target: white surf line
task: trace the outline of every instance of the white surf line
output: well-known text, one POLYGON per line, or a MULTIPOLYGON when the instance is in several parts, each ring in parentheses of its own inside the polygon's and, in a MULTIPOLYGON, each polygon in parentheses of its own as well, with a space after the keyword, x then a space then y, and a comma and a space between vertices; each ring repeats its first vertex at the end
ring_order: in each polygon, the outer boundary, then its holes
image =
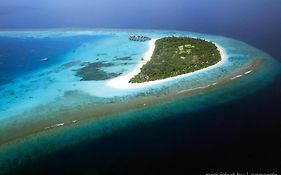
POLYGON ((186 92, 188 92, 193 90, 204 89, 209 87, 212 85, 206 85, 208 86, 203 86, 195 88, 192 88, 180 91, 175 94, 180 94, 186 92))
MULTIPOLYGON (((208 88, 208 87, 217 85, 217 82, 213 83, 210 85, 200 87, 194 88, 189 89, 180 91, 176 93, 178 94, 191 91, 194 90, 208 88)), ((231 78, 231 80, 233 80, 241 77, 244 75, 239 74, 241 75, 238 75, 234 77, 231 78)), ((248 71, 244 73, 246 75, 251 73, 253 71, 251 70, 248 71)))
MULTIPOLYGON (((230 80, 234 80, 243 76, 241 73, 240 75, 238 75, 234 77, 230 78, 230 80)), ((244 75, 250 74, 252 71, 253 70, 250 70, 246 72, 245 71, 244 75)))
POLYGON ((59 123, 61 124, 57 124, 54 126, 58 127, 62 126, 66 123, 59 123))
POLYGON ((246 75, 251 73, 253 71, 251 70, 248 71, 244 73, 246 75))
MULTIPOLYGON (((190 91, 200 89, 208 88, 208 87, 217 85, 217 82, 216 82, 214 83, 213 83, 210 85, 205 86, 201 87, 193 88, 185 90, 183 90, 176 93, 178 94, 190 91)), ((239 74, 241 75, 238 75, 234 77, 231 78, 231 80, 233 80, 241 77, 244 75, 239 74)), ((252 70, 250 70, 244 73, 246 75, 252 72, 252 70)))
POLYGON ((233 77, 229 80, 234 80, 243 76, 244 75, 239 74, 241 75, 238 75, 234 77, 233 77))
POLYGON ((216 68, 220 66, 226 62, 228 58, 228 56, 225 51, 223 47, 213 42, 217 47, 221 55, 221 60, 217 63, 214 65, 192 72, 186 74, 180 75, 174 77, 166 78, 167 79, 153 81, 141 83, 129 83, 130 79, 132 78, 139 73, 140 73, 142 66, 146 64, 151 58, 153 54, 155 47, 155 43, 157 39, 152 39, 149 44, 149 49, 146 53, 142 61, 140 61, 137 67, 131 72, 125 75, 122 75, 113 79, 109 80, 106 85, 113 88, 120 89, 134 89, 146 87, 157 84, 162 83, 173 80, 189 76, 206 71, 212 69, 216 68))
POLYGON ((45 129, 49 129, 62 126, 66 124, 64 123, 58 123, 60 124, 56 124, 51 126, 45 127, 45 129))
POLYGON ((190 88, 192 89, 183 90, 176 93, 177 94, 179 94, 187 92, 198 89, 196 88, 190 88))
MULTIPOLYGON (((48 129, 55 128, 56 127, 60 127, 65 125, 65 123, 59 123, 57 124, 43 128, 47 130, 48 129)), ((74 120, 70 123, 77 123, 78 121, 79 120, 74 120)))

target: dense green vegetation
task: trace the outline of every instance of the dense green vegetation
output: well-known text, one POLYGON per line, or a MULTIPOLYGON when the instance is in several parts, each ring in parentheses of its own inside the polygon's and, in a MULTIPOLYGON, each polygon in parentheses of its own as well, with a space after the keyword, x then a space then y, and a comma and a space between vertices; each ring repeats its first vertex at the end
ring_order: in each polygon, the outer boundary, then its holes
POLYGON ((150 61, 145 64, 141 69, 141 72, 130 80, 131 83, 138 83, 157 80, 164 79, 169 77, 173 77, 179 75, 184 74, 205 68, 215 64, 221 60, 221 56, 215 44, 211 42, 205 41, 201 39, 197 39, 185 37, 168 37, 157 40, 154 52, 150 61))

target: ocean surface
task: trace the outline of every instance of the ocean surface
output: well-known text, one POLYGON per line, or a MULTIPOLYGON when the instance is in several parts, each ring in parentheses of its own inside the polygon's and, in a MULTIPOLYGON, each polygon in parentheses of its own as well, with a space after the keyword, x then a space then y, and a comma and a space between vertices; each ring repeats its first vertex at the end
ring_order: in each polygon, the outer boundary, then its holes
POLYGON ((0 145, 0 167, 6 172, 17 174, 181 174, 202 174, 220 172, 232 172, 236 171, 247 172, 273 171, 277 172, 280 164, 280 120, 278 116, 280 99, 280 65, 272 56, 243 42, 226 37, 178 31, 138 30, 101 30, 82 29, 76 30, 63 29, 59 30, 29 31, 4 31, 0 33, 0 64, 1 68, 0 95, 0 114, 1 127, 0 139, 4 144, 6 138, 18 139, 8 144, 0 145), (213 41, 223 47, 228 56, 228 60, 218 67, 207 71, 146 88, 131 90, 118 90, 105 86, 110 79, 132 71, 148 49, 148 44, 129 41, 127 37, 132 34, 148 35, 153 38, 175 35, 180 36, 198 37, 213 41), (198 87, 203 90, 197 93, 169 99, 159 103, 154 103, 145 107, 128 109, 98 120, 92 120, 90 116, 94 114, 86 110, 97 105, 121 103, 137 98, 154 96, 162 97, 198 87), (14 133, 26 132, 26 137, 14 133), (214 84, 218 82, 219 86, 209 90, 214 84), (72 110, 77 113, 73 116, 69 115, 72 110), (67 126, 58 127, 63 121, 67 126))
POLYGON ((7 83, 14 80, 17 76, 21 76, 25 74, 30 73, 39 69, 45 67, 49 66, 59 61, 65 52, 75 52, 75 49, 83 43, 92 41, 104 37, 102 36, 93 37, 89 36, 85 37, 81 36, 73 37, 61 37, 51 38, 47 37, 34 39, 33 37, 23 37, 25 38, 18 37, 14 37, 0 36, 0 68, 1 70, 0 85, 7 83))

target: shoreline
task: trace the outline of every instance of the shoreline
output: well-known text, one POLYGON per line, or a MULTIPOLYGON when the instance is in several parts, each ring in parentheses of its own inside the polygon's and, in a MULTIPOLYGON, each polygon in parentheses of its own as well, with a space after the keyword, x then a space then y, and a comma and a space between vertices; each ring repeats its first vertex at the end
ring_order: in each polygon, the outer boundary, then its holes
POLYGON ((212 42, 216 45, 221 56, 221 60, 217 63, 211 66, 192 72, 191 72, 173 77, 170 77, 165 79, 152 81, 140 83, 129 83, 130 79, 141 72, 141 68, 150 60, 153 54, 155 47, 155 42, 159 39, 152 39, 149 43, 149 48, 144 57, 133 71, 127 74, 123 75, 120 76, 110 80, 106 83, 106 86, 117 89, 137 89, 147 87, 158 84, 182 78, 196 74, 205 71, 215 68, 223 64, 228 59, 228 55, 226 53, 224 48, 218 44, 214 42, 212 42))
MULTIPOLYGON (((1 133, 0 135, 0 147, 21 141, 22 138, 31 138, 34 136, 44 134, 50 131, 55 131, 63 129, 67 129, 72 126, 77 126, 77 127, 86 123, 89 121, 94 122, 98 122, 103 120, 106 118, 114 118, 117 116, 150 106, 157 104, 164 103, 176 100, 181 97, 194 96, 200 93, 218 89, 225 86, 229 86, 229 83, 233 82, 235 83, 240 81, 234 81, 238 78, 233 79, 233 77, 237 77, 248 76, 253 72, 261 68, 264 63, 260 61, 254 61, 242 70, 215 83, 191 89, 184 90, 174 93, 162 96, 148 96, 138 97, 122 102, 111 103, 96 105, 91 104, 87 104, 81 108, 73 108, 69 107, 69 110, 59 111, 53 111, 41 114, 40 115, 41 120, 34 123, 26 123, 19 114, 16 119, 18 123, 14 124, 13 121, 8 123, 7 127, 0 128, 0 131, 4 131, 2 133, 10 133, 4 135, 6 136, 1 138, 1 133), (56 118, 53 118, 46 120, 47 116, 53 116, 57 114, 56 118)), ((31 111, 25 115, 27 118, 31 118, 35 117, 34 112, 36 113, 38 111, 31 111)))
POLYGON ((145 54, 142 61, 141 59, 140 61, 135 69, 129 73, 115 78, 110 80, 106 83, 107 86, 118 89, 132 89, 144 87, 144 84, 146 83, 129 83, 130 79, 141 72, 141 68, 150 60, 153 54, 155 47, 155 42, 159 39, 151 39, 153 40, 149 41, 149 48, 147 52, 145 54))

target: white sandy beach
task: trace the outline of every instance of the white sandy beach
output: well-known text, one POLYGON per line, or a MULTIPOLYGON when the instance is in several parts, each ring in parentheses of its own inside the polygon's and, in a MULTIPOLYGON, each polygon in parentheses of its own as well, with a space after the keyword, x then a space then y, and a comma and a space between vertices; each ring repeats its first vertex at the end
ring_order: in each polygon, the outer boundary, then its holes
POLYGON ((120 76, 110 80, 107 82, 107 86, 118 89, 134 89, 147 87, 161 83, 162 83, 189 76, 205 71, 218 67, 224 63, 228 58, 228 57, 223 47, 215 43, 221 55, 222 59, 216 64, 197 71, 181 75, 160 80, 153 81, 141 83, 129 83, 130 79, 134 77, 136 75, 140 73, 142 66, 146 64, 151 58, 153 54, 155 47, 155 43, 157 39, 152 39, 149 43, 149 49, 146 53, 144 57, 133 71, 125 75, 120 76))

